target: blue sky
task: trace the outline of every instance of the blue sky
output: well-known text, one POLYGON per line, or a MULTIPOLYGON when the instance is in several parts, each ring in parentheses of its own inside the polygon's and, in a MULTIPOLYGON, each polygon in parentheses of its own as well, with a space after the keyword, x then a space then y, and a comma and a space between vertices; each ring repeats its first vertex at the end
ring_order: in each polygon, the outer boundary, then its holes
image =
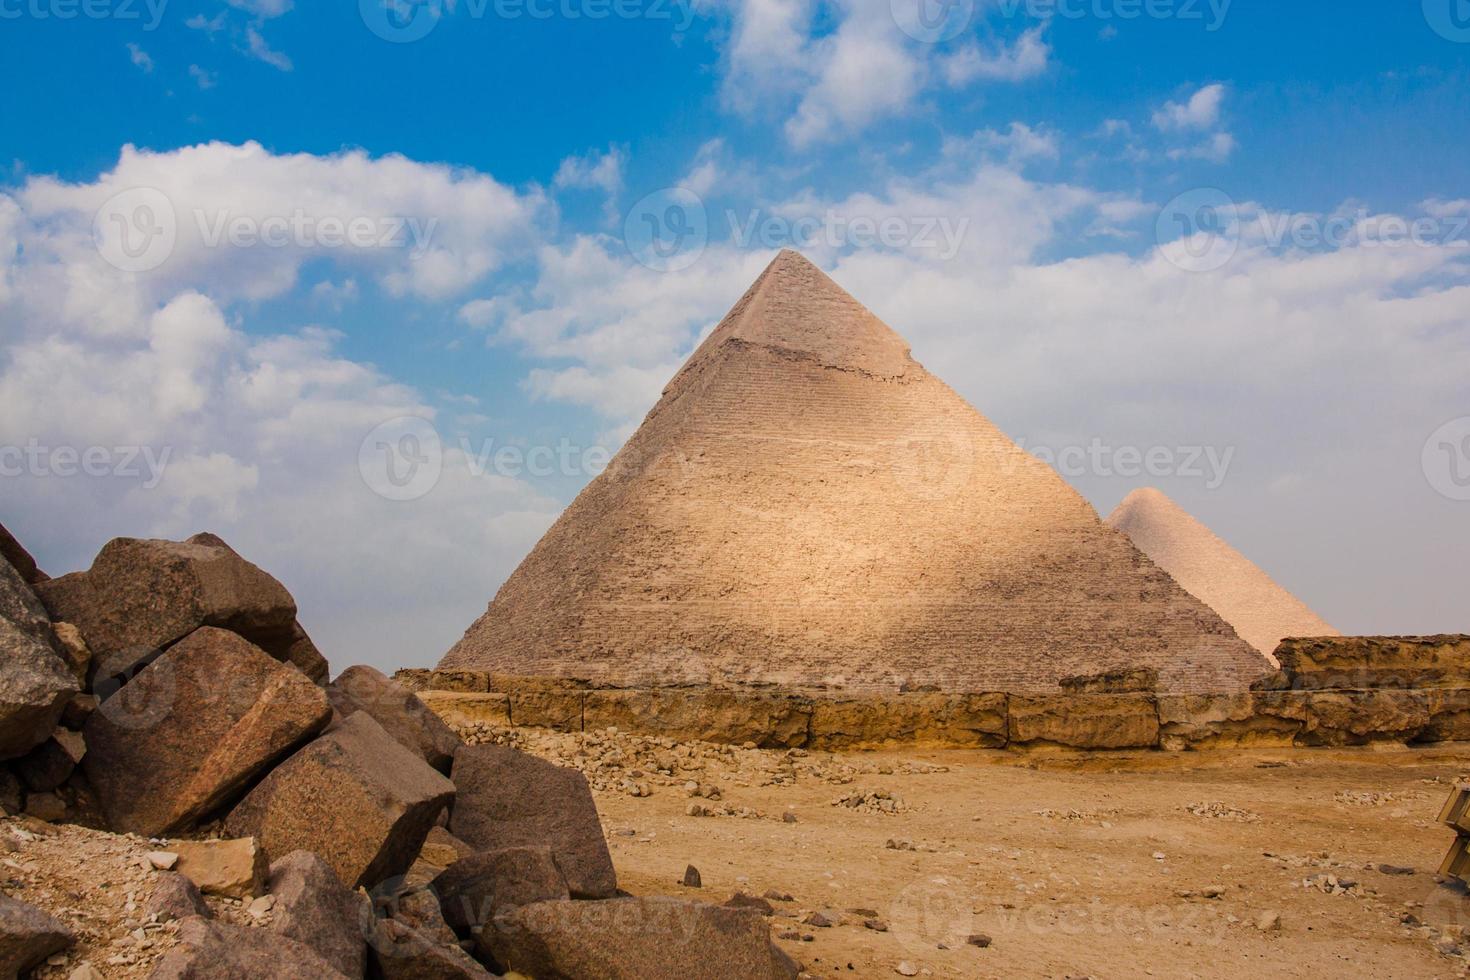
POLYGON ((1470 514, 1455 478, 1469 369, 1470 11, 1463 0, 1378 4, 1101 0, 839 0, 561 0, 545 3, 393 0, 427 35, 401 44, 379 37, 380 7, 261 0, 0 0, 0 345, 0 445, 107 449, 111 472, 79 479, 51 462, 4 474, 0 515, 54 572, 83 567, 107 537, 217 531, 286 581, 334 663, 429 664, 457 637, 536 538, 650 407, 663 383, 780 245, 796 244, 909 339, 917 357, 1026 446, 1054 456, 1102 445, 1062 473, 1104 513, 1135 485, 1157 483, 1345 631, 1418 632, 1467 628, 1460 585, 1470 514), (361 474, 360 449, 378 424, 428 417, 446 452, 434 487, 412 500, 389 500, 361 474), (162 197, 178 233, 157 267, 122 269, 107 237, 139 215, 139 189, 162 197), (568 445, 577 461, 545 471, 488 463, 495 450, 568 445), (628 228, 697 229, 668 262, 652 262, 628 228), (1174 466, 1159 474, 1118 473, 1116 448, 1168 448, 1174 466), (383 235, 344 249, 321 222, 369 220, 383 235), (144 446, 170 459, 154 480, 123 467, 119 450, 144 446), (305 226, 278 247, 257 240, 262 222, 298 215, 305 226), (1213 449, 1218 479, 1181 463, 1196 450, 1213 449), (919 6, 946 19, 939 40, 918 21, 919 6), (872 242, 858 229, 887 220, 895 236, 872 242), (235 221, 245 238, 210 238, 235 221))

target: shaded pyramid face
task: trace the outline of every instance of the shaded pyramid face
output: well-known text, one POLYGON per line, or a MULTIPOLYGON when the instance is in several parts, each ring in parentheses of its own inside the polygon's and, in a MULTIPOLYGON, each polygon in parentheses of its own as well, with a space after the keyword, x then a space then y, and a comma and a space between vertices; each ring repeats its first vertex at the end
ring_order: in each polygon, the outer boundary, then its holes
POLYGON ((441 667, 580 678, 625 685, 698 682, 763 683, 874 693, 931 685, 946 691, 1055 691, 1059 678, 1121 667, 1154 666, 1168 689, 1239 690, 1268 667, 1215 613, 1186 593, 1097 515, 1054 471, 1022 450, 910 357, 906 342, 805 259, 783 251, 678 373, 635 435, 560 517, 442 663, 441 667))
POLYGON ((1216 611, 1241 637, 1275 663, 1274 651, 1282 638, 1341 635, 1292 594, 1273 581, 1264 571, 1155 488, 1141 488, 1130 493, 1107 519, 1106 524, 1126 534, 1139 549, 1176 580, 1184 589, 1216 611))

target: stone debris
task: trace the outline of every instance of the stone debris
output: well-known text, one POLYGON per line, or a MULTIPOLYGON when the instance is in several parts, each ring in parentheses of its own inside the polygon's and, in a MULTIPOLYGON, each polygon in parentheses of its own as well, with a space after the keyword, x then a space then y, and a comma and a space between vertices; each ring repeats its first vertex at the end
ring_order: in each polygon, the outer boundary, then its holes
POLYGON ((54 954, 73 945, 76 937, 65 924, 42 910, 22 901, 0 894, 0 976, 12 977, 35 966, 54 954))
POLYGON ((691 864, 687 866, 681 881, 682 886, 690 888, 702 888, 702 879, 700 873, 696 867, 691 864))
POLYGON ((371 915, 368 898, 346 886, 323 859, 308 851, 296 851, 274 861, 269 868, 268 893, 253 901, 246 911, 268 925, 272 932, 307 946, 339 972, 349 977, 362 977, 366 963, 366 945, 361 923, 371 915))
POLYGON ((1255 822, 1260 819, 1259 815, 1241 808, 1230 806, 1222 802, 1210 802, 1186 805, 1185 810, 1195 816, 1213 819, 1223 819, 1244 822, 1255 822))
POLYGON ((848 792, 831 801, 830 806, 843 807, 863 813, 885 814, 890 815, 907 812, 911 809, 902 799, 887 791, 880 790, 858 791, 848 792))

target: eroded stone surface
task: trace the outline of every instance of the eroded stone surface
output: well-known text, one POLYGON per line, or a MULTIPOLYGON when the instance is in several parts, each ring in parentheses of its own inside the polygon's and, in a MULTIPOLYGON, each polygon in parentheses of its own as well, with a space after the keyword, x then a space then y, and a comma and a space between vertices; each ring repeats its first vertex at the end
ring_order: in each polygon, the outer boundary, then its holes
POLYGON ((399 742, 418 754, 430 765, 441 772, 448 773, 456 750, 462 743, 450 728, 414 694, 371 667, 355 665, 344 672, 328 686, 328 694, 333 706, 341 717, 346 718, 358 711, 365 711, 399 742))
POLYGON ((1225 748, 1291 746, 1305 728, 1307 710, 1306 695, 1299 692, 1252 692, 1212 695, 1159 695, 1158 702, 1161 747, 1170 751, 1225 748))
POLYGON ((245 797, 225 821, 230 834, 259 836, 269 853, 286 854, 299 849, 315 852, 351 887, 370 887, 387 878, 402 874, 413 862, 441 811, 454 798, 455 786, 385 732, 366 712, 358 712, 281 764, 245 797))
POLYGON ((477 745, 462 747, 456 755, 452 776, 459 793, 451 810, 449 830, 457 837, 482 850, 527 846, 550 846, 573 896, 602 899, 614 894, 618 883, 596 809, 586 778, 576 770, 559 767, 530 755, 501 746, 477 745))
POLYGON ((70 946, 74 940, 73 933, 64 923, 40 909, 0 893, 0 977, 13 977, 41 963, 49 956, 70 946))
POLYGON ((29 586, 8 562, 0 560, 0 662, 5 666, 0 672, 0 760, 20 756, 48 739, 69 700, 79 689, 78 682, 56 651, 51 625, 45 610, 29 586))
POLYGON ((1470 635, 1442 635, 1421 637, 1357 637, 1293 638, 1284 640, 1276 652, 1288 685, 1298 689, 1457 688, 1470 687, 1470 635))
POLYGON ((275 899, 270 927, 273 931, 308 946, 340 972, 349 977, 361 977, 365 968, 367 943, 361 925, 364 916, 371 914, 367 896, 348 888, 322 859, 309 851, 295 851, 273 862, 270 867, 268 891, 275 899))
POLYGON ((1146 748, 1158 744, 1159 723, 1155 699, 1152 695, 1122 694, 1077 696, 1059 695, 1034 697, 1028 696, 1012 696, 1009 701, 1010 745, 1046 745, 1098 749, 1146 748))
POLYGON ((239 980, 246 977, 289 977, 293 980, 343 980, 344 975, 309 947, 292 939, 266 931, 196 917, 184 920, 179 931, 180 944, 160 960, 150 975, 150 980, 239 980))
POLYGON ((89 719, 85 731, 89 751, 82 763, 113 828, 151 836, 186 829, 198 819, 230 803, 254 779, 322 729, 331 718, 326 695, 294 668, 281 664, 236 633, 207 626, 190 634, 138 674, 119 694, 102 703, 89 719))
POLYGON ((594 977, 609 980, 795 980, 799 967, 771 942, 767 921, 754 910, 726 908, 669 898, 626 898, 592 902, 542 902, 500 913, 486 932, 498 961, 519 972, 540 978, 594 977))
POLYGON ((585 693, 584 728, 589 729, 616 727, 621 730, 705 740, 716 739, 738 743, 749 741, 764 747, 798 747, 806 744, 812 706, 803 698, 720 691, 682 691, 593 690, 585 693))

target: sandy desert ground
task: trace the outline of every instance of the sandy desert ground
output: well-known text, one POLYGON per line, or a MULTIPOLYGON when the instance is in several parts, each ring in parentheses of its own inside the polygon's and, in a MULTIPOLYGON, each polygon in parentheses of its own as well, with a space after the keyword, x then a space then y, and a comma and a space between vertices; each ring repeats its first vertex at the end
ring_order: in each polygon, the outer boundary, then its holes
POLYGON ((1055 977, 1464 977, 1462 938, 1470 938, 1470 904, 1462 888, 1436 883, 1436 868, 1453 835, 1435 822, 1441 802, 1470 762, 1465 749, 1240 752, 1177 755, 1033 756, 967 751, 909 751, 839 755, 684 745, 626 736, 519 734, 509 736, 532 750, 589 772, 623 886, 634 893, 691 894, 680 882, 689 863, 701 872, 700 897, 721 902, 735 892, 790 894, 792 901, 773 901, 775 930, 812 976, 1055 977), (887 794, 895 800, 857 806, 833 805, 847 794, 887 794), (991 938, 984 949, 966 942, 972 934, 991 938), (806 923, 816 911, 837 924, 806 923))

